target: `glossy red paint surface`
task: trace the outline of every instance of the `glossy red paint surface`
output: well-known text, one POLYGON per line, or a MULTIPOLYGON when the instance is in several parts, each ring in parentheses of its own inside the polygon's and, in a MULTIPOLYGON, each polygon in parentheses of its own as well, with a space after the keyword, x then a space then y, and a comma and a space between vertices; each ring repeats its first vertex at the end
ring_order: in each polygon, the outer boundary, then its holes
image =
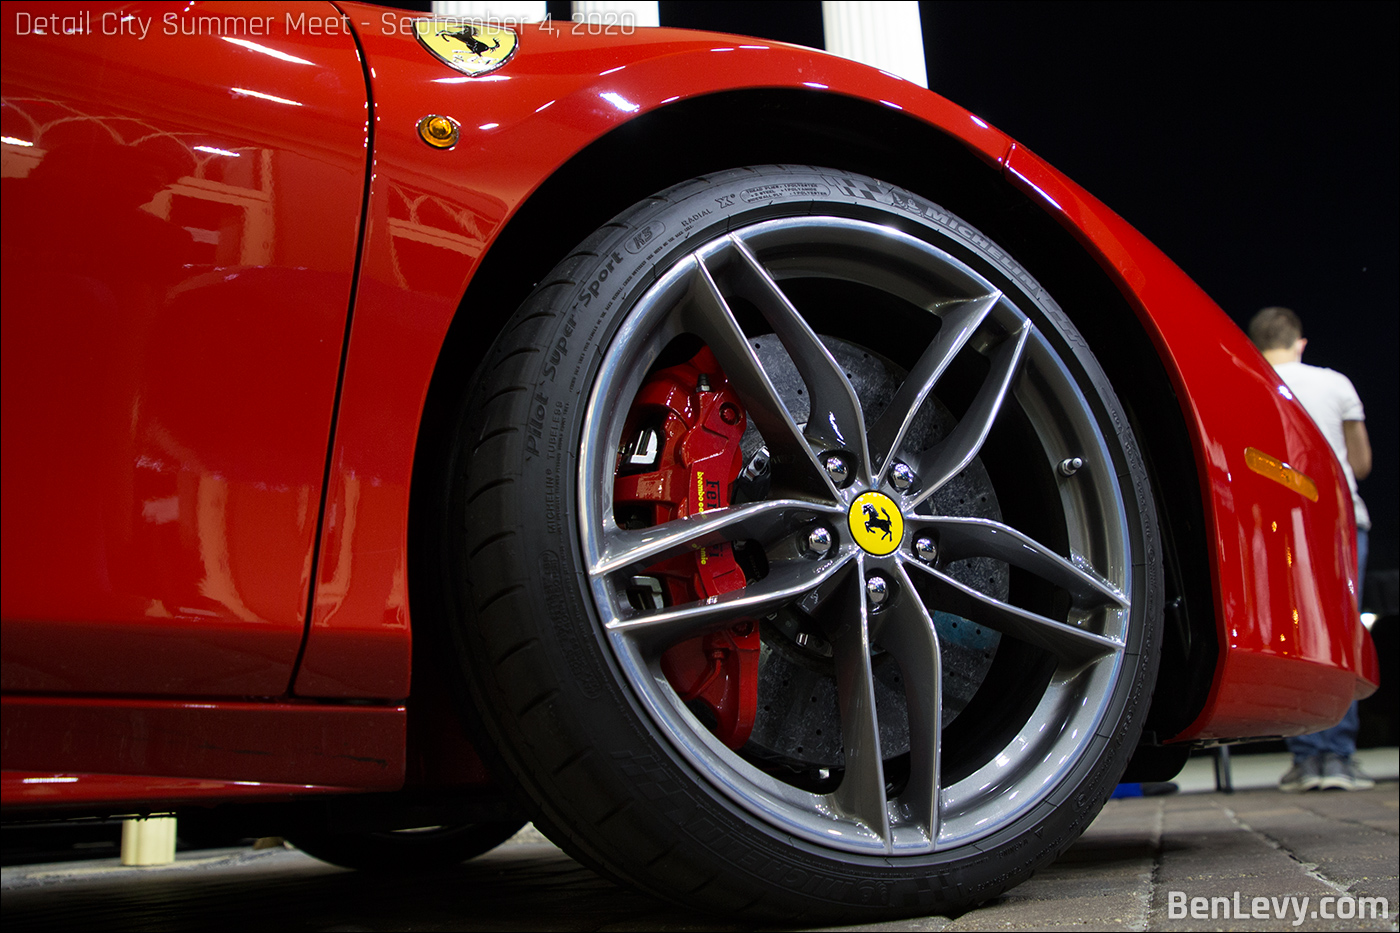
MULTIPOLYGON (((376 177, 356 321, 346 372, 345 411, 361 406, 377 413, 366 429, 346 418, 336 440, 332 480, 350 489, 347 466, 377 458, 382 495, 397 500, 390 511, 406 515, 412 438, 406 430, 384 445, 382 406, 421 406, 433 357, 477 260, 511 213, 556 164, 626 118, 689 96, 728 89, 799 84, 878 101, 952 133, 988 161, 1005 161, 1007 177, 1037 203, 1069 224, 1133 302, 1178 387, 1194 437, 1212 535, 1212 563, 1223 650, 1209 704, 1182 738, 1215 738, 1308 731, 1339 719, 1349 693, 1368 694, 1377 680, 1374 650, 1359 623, 1354 595, 1354 540, 1337 465, 1299 405, 1279 394, 1280 382, 1243 335, 1190 279, 1124 221, 1048 166, 970 113, 900 81, 843 61, 770 43, 662 30, 645 33, 652 44, 526 33, 516 60, 486 81, 466 81, 435 65, 410 41, 384 33, 372 9, 349 6, 372 67, 396 78, 376 85, 376 177), (1243 467, 1247 446, 1255 446, 1291 463, 1332 491, 1315 504, 1243 467), (429 111, 454 115, 464 125, 462 142, 451 151, 429 150, 407 130, 429 111), (1244 668, 1255 655, 1303 662, 1278 666, 1278 694, 1272 698, 1244 668), (393 303, 406 288, 412 296, 420 346, 409 347, 393 303), (378 351, 389 344, 417 363, 388 374, 378 351), (1292 686, 1299 683, 1333 699, 1300 701, 1292 686), (423 230, 424 205, 442 212, 423 230)), ((321 633, 318 612, 297 690, 315 693, 335 686, 316 675, 311 662, 333 655, 339 632, 321 633)), ((384 633, 397 624, 398 590, 379 582, 369 594, 356 577, 348 591, 382 612, 384 633)), ((395 581, 405 565, 404 557, 385 551, 367 577, 395 581)))
POLYGON ((678 30, 640 29, 633 35, 592 36, 524 27, 518 52, 505 68, 479 79, 465 78, 432 57, 399 25, 402 15, 359 4, 343 4, 364 47, 375 82, 375 157, 369 219, 330 476, 330 502, 322 538, 323 555, 310 634, 294 690, 301 696, 381 696, 392 666, 382 660, 396 640, 408 641, 406 567, 408 494, 419 417, 442 342, 480 259, 513 213, 555 169, 597 137, 644 112, 690 97, 739 88, 796 86, 871 99, 952 131, 983 158, 993 163, 1006 152, 1010 140, 966 111, 907 82, 833 56, 768 41, 678 30), (417 121, 431 112, 451 116, 462 125, 461 141, 451 150, 430 149, 415 134, 417 121))
MULTIPOLYGON (((1341 716, 1346 679, 1362 672, 1353 692, 1368 692, 1375 679, 1375 656, 1356 617, 1352 532, 1336 465, 1300 406, 1277 393, 1281 384, 1245 338, 1188 277, 1111 211, 973 115, 897 80, 833 59, 765 43, 657 31, 646 49, 622 39, 603 42, 526 32, 518 58, 489 81, 465 81, 433 66, 412 43, 381 32, 367 10, 348 8, 360 31, 371 66, 396 75, 395 83, 377 89, 377 184, 346 381, 347 406, 361 400, 361 384, 406 403, 426 393, 427 381, 411 366, 388 385, 356 351, 361 334, 371 347, 407 337, 386 306, 395 289, 411 289, 423 314, 413 324, 443 334, 472 265, 510 213, 554 165, 624 118, 697 93, 791 82, 796 73, 810 86, 879 101, 952 132, 989 161, 1008 157, 1008 176, 1046 209, 1063 216, 1131 297, 1179 387, 1195 439, 1214 537, 1215 587, 1224 653, 1210 704, 1184 737, 1201 738, 1259 734, 1306 730, 1341 716), (1252 653, 1304 662, 1279 680, 1339 697, 1330 703, 1297 703, 1286 688, 1272 701, 1254 685, 1231 689, 1229 671, 1252 653), (1314 504, 1244 468, 1242 453, 1249 444, 1271 452, 1312 476, 1333 494, 1314 504), (402 129, 425 112, 447 112, 463 122, 463 142, 452 151, 430 151, 402 129), (434 202, 450 220, 407 238, 399 212, 434 202), (422 272, 410 276, 403 258, 412 251, 422 272), (416 196, 402 191, 409 178, 424 179, 416 196), (385 211, 381 206, 386 187, 399 196, 385 211)), ((394 473, 380 472, 405 512, 410 443, 404 438, 396 466, 381 443, 373 451, 394 473)), ((371 448, 348 421, 336 444, 334 479, 371 448)), ((297 689, 310 688, 306 668, 297 689)), ((310 647, 319 647, 315 618, 310 647)))
MULTIPOLYGON (((220 796, 227 781, 389 789, 404 780, 404 707, 232 702, 228 697, 285 697, 399 699, 409 694, 411 633, 407 565, 409 489, 424 400, 447 333, 481 260, 511 218, 557 167, 613 127, 679 100, 727 90, 789 86, 860 98, 947 131, 1066 225, 1119 284, 1162 355, 1192 433, 1206 513, 1222 649, 1209 704, 1182 739, 1302 732, 1329 723, 1376 682, 1376 656, 1357 619, 1349 504, 1332 454, 1253 348, 1187 277, 1111 211, 977 117, 911 84, 831 56, 763 41, 658 29, 627 36, 558 35, 525 28, 519 54, 496 74, 468 80, 426 54, 393 12, 346 3, 373 77, 373 171, 334 438, 330 427, 352 288, 366 158, 364 73, 349 36, 280 31, 245 38, 262 50, 212 35, 132 46, 94 36, 20 36, 5 22, 4 136, 35 145, 4 144, 3 689, 64 697, 6 696, 4 767, 33 777, 120 774, 33 787, 88 786, 69 800, 186 799, 190 794, 220 796), (1323 492, 1316 504, 1244 468, 1244 448, 1256 447, 1311 475, 1323 492), (425 147, 414 127, 428 113, 452 115, 463 127, 452 150, 425 147), (207 695, 209 702, 111 698, 207 695)), ((463 784, 485 778, 476 755, 457 749, 463 784)), ((440 784, 453 778, 427 756, 408 767, 440 784)), ((262 7, 229 5, 219 15, 266 16, 262 7)), ((466 307, 459 313, 494 322, 502 310, 466 307)), ((444 729, 426 729, 419 752, 436 745, 444 729)), ((328 4, 297 7, 312 17, 334 13, 328 4)))
POLYGON ((1341 469, 1313 422, 1247 338, 1185 274, 1116 214, 1019 145, 1006 160, 1007 175, 1070 226, 1121 284, 1167 364, 1192 431, 1211 538, 1220 656, 1208 705, 1179 739, 1204 739, 1304 733, 1336 723, 1353 698, 1371 694, 1379 680, 1376 652, 1358 617, 1353 505, 1341 469), (1320 491, 1317 503, 1247 468, 1244 451, 1253 445, 1312 477, 1320 491))
POLYGON ((209 780, 158 776, 8 771, 0 772, 0 805, 7 810, 67 808, 98 808, 131 806, 134 813, 150 801, 158 801, 163 806, 232 801, 242 802, 291 800, 311 794, 331 794, 359 792, 359 788, 344 788, 264 782, 209 780))
MULTIPOLYGON (((74 24, 30 21, 8 6, 4 20, 3 459, 3 688, 7 691, 157 695, 277 696, 286 693, 304 630, 312 555, 335 387, 349 299, 365 171, 365 82, 351 37, 287 32, 284 15, 251 3, 221 6, 218 15, 267 25, 223 36, 201 26, 202 4, 36 7, 34 15, 86 13, 74 24), (145 21, 147 35, 104 35, 104 30, 137 29, 145 21)), ((293 4, 293 13, 334 17, 329 4, 293 4)))
POLYGON ((0 749, 5 770, 64 773, 97 773, 317 785, 383 790, 398 789, 404 778, 405 709, 401 706, 326 706, 313 704, 136 700, 94 702, 84 698, 6 697, 0 705, 3 715, 0 749))

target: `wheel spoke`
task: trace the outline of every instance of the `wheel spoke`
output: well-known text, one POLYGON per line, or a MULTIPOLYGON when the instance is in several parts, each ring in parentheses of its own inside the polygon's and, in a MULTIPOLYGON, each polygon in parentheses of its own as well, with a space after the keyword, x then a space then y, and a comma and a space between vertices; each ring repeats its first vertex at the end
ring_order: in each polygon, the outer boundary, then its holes
POLYGON ((837 810, 861 822, 889 845, 890 830, 884 771, 876 709, 863 569, 863 561, 857 560, 842 582, 839 591, 823 605, 818 621, 828 624, 836 676, 845 768, 844 778, 832 796, 837 810))
POLYGON ((898 662, 905 690, 910 741, 910 771, 906 788, 896 801, 896 811, 905 819, 926 831, 930 843, 935 842, 938 834, 941 739, 942 666, 939 642, 933 620, 904 569, 896 564, 902 593, 884 613, 876 639, 898 662))
POLYGON ((692 516, 641 529, 611 529, 604 538, 600 553, 589 571, 595 576, 608 574, 632 567, 648 565, 680 554, 727 541, 752 540, 768 545, 823 516, 829 521, 841 521, 845 514, 843 508, 796 500, 775 500, 716 509, 692 516))
POLYGON ((689 290, 676 309, 683 329, 700 336, 712 351, 751 419, 768 444, 775 491, 830 500, 838 499, 836 491, 762 366, 707 269, 697 258, 685 260, 693 266, 689 290))
POLYGON ((1000 291, 964 301, 943 315, 941 328, 908 375, 893 399, 870 431, 870 453, 879 465, 877 485, 883 481, 891 463, 890 455, 900 447, 917 413, 947 367, 1001 297, 1000 291))
POLYGON ((1023 569, 1070 593, 1076 608, 1089 609, 1110 605, 1122 609, 1130 608, 1127 597, 1100 576, 1053 551, 1015 529, 996 521, 974 518, 939 517, 919 520, 923 524, 937 533, 939 564, 945 565, 954 561, 975 557, 990 557, 1023 569))
POLYGON ((822 560, 797 559, 773 565, 764 578, 741 589, 700 601, 610 621, 605 625, 609 631, 621 633, 636 640, 646 653, 656 653, 680 641, 724 626, 738 619, 764 615, 798 599, 825 581, 851 561, 853 554, 847 551, 822 560))
POLYGON ((1003 341, 992 354, 990 372, 965 415, 945 439, 922 454, 917 472, 921 480, 921 491, 905 504, 911 511, 962 469, 977 456, 991 429, 1014 380, 1018 374, 1032 328, 1028 320, 1003 341))
POLYGON ((909 576, 931 605, 986 627, 1045 649, 1070 666, 1077 666, 1124 649, 1122 641, 1094 633, 1009 604, 970 588, 939 571, 912 559, 901 559, 905 568, 919 570, 909 576))
POLYGON ((807 387, 810 401, 810 415, 805 430, 807 437, 823 449, 848 449, 859 458, 858 475, 864 483, 870 481, 870 464, 863 411, 854 389, 837 361, 746 245, 731 235, 726 248, 704 262, 735 295, 746 299, 756 306, 788 353, 807 387))
MULTIPOLYGON (((863 180, 806 172, 796 188, 785 170, 755 169, 715 190, 738 201, 730 223, 667 245, 654 277, 604 314, 613 337, 599 349, 572 470, 582 556, 566 568, 554 555, 539 555, 539 577, 548 597, 578 573, 592 600, 564 607, 581 625, 601 628, 609 671, 639 717, 637 741, 683 757, 703 796, 742 812, 765 831, 854 864, 890 863, 998 844, 1091 767, 1104 731, 1119 729, 1115 704, 1153 658, 1129 653, 1127 636, 1143 612, 1145 583, 1132 573, 1155 556, 1142 550, 1150 535, 1125 513, 1141 500, 1141 473, 1106 426, 1121 421, 1076 336, 1009 263, 975 247, 955 222, 880 207, 882 186, 861 220, 838 215, 863 180), (747 415, 742 468, 725 506, 639 528, 641 509, 614 497, 654 495, 617 455, 654 428, 657 372, 701 351, 699 366, 747 415), (854 500, 869 489, 892 496, 905 524, 886 557, 861 549, 863 515, 854 500), (1048 470, 1076 455, 1095 468, 1031 503, 1007 490, 1027 464, 1048 470), (736 696, 753 727, 736 750, 725 720, 736 696), (726 634, 743 650, 762 639, 763 653, 715 657, 726 634), (719 566, 728 593, 685 578, 719 566), (900 329, 908 314, 923 321, 931 340, 900 329), (941 721, 957 714, 945 747, 941 721)), ((692 214, 663 202, 638 237, 676 233, 692 214)))

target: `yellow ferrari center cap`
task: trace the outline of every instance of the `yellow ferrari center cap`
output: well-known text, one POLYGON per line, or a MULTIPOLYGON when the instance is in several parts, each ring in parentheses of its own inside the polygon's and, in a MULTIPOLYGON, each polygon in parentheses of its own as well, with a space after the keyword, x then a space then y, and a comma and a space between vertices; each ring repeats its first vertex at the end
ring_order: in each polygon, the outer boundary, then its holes
POLYGON ((903 519, 898 507, 890 497, 880 492, 868 491, 857 497, 852 504, 848 514, 848 525, 854 540, 866 551, 877 556, 889 555, 900 546, 903 536, 903 519))

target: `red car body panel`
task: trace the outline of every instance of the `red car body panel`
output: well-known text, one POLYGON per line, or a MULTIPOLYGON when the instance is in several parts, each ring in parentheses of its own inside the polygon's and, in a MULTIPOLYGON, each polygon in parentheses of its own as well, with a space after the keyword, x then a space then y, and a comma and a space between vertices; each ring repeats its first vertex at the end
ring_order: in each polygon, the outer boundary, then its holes
MULTIPOLYGON (((4 365, 3 690, 159 696, 280 696, 287 692, 304 633, 317 517, 354 263, 365 172, 365 85, 351 38, 274 34, 229 43, 219 36, 165 35, 161 17, 171 11, 177 29, 199 13, 177 8, 122 9, 120 15, 154 15, 156 26, 145 39, 100 36, 118 12, 87 7, 41 8, 36 14, 88 12, 91 34, 33 34, 34 24, 6 15, 4 135, 33 145, 5 144, 4 365)), ((228 15, 254 16, 268 12, 252 4, 227 8, 228 15)))
POLYGON ((1278 735, 1280 722, 1299 722, 1290 735, 1337 722, 1352 700, 1373 693, 1380 676, 1375 648, 1359 620, 1353 505, 1342 470, 1309 416, 1247 338, 1183 272, 1119 216, 1019 145, 1007 160, 1008 175, 1060 217, 1117 280, 1161 354, 1189 422, 1208 519, 1220 654, 1209 700, 1195 721, 1176 738, 1183 740, 1278 735), (1321 493, 1316 503, 1246 467, 1245 450, 1251 446, 1269 453, 1315 479, 1321 493))
MULTIPOLYGON (((384 790, 402 780, 411 643, 407 508, 421 415, 449 326, 460 313, 495 322, 508 310, 461 306, 469 282, 505 225, 550 175, 591 142, 637 116, 695 96, 748 88, 811 88, 891 108, 955 137, 1064 225, 1120 287, 1162 358, 1192 437, 1198 476, 1162 478, 1200 485, 1209 534, 1192 559, 1210 561, 1220 648, 1210 699, 1181 741, 1295 733, 1329 724, 1377 683, 1377 659, 1357 615, 1352 509, 1340 469, 1315 427, 1239 330, 1176 266, 1103 205, 981 119, 900 79, 830 56, 766 41, 664 29, 597 37, 523 28, 517 55, 495 74, 467 79, 423 51, 398 13, 345 3, 356 36, 289 31, 280 14, 254 49, 210 35, 145 46, 139 70, 115 39, 22 36, 5 24, 5 136, 19 138, 11 98, 46 95, 93 118, 144 120, 190 149, 196 137, 272 174, 267 243, 223 257, 233 224, 195 228, 214 252, 187 264, 153 232, 122 233, 121 223, 159 215, 160 202, 94 193, 112 223, 88 240, 65 234, 61 215, 17 246, 7 190, 4 259, 4 745, 4 804, 219 797, 218 783, 196 789, 168 777, 384 790), (1256 447, 1313 477, 1322 493, 1315 503, 1245 467, 1245 448, 1256 447), (448 114, 462 125, 461 141, 449 151, 426 147, 413 128, 428 113, 448 114), (357 769, 337 759, 337 729, 353 731, 358 713, 371 727, 358 754, 385 762, 357 769), (151 726, 160 737, 141 756, 115 752, 98 737, 151 726), (217 731, 216 751, 180 755, 189 727, 217 731), (373 158, 366 194, 365 71, 371 76, 373 158), (125 315, 92 321, 92 300, 104 286, 125 315), (53 269, 82 269, 99 284, 55 289, 53 269), (319 710, 332 736, 310 750, 299 743, 319 710), (54 772, 155 776, 42 782, 54 772), (257 768, 239 748, 286 756, 257 768), (50 734, 95 737, 61 749, 50 734), (368 206, 355 275, 361 203, 368 206)), ((182 195, 198 186, 170 169, 156 187, 182 195)), ((343 25, 331 6, 305 3, 297 12, 343 25)), ((219 15, 266 16, 261 7, 229 5, 219 15)), ((7 188, 13 159, 31 158, 5 145, 7 188)))
POLYGON ((77 774, 127 774, 194 777, 203 772, 251 784, 307 784, 322 787, 389 791, 402 785, 404 776, 405 715, 402 706, 341 706, 288 702, 256 703, 237 701, 206 702, 109 698, 101 702, 72 697, 13 696, 4 698, 5 769, 32 772, 48 770, 77 774))
POLYGON ((214 802, 275 802, 296 800, 310 793, 361 793, 361 788, 319 787, 315 785, 117 774, 54 773, 51 769, 39 772, 8 770, 0 772, 0 795, 7 809, 36 811, 74 806, 137 808, 148 801, 159 800, 163 806, 199 805, 214 802))

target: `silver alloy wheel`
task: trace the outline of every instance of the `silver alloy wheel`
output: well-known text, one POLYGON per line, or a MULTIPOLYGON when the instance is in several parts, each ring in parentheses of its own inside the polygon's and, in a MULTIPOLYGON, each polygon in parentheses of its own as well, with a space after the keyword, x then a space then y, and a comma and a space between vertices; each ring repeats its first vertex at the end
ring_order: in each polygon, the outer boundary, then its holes
POLYGON ((579 533, 595 606, 626 682, 656 726, 702 778, 743 809, 779 830, 820 846, 869 855, 912 855, 953 848, 989 836, 1040 804, 1087 753, 1124 669, 1134 568, 1124 497, 1099 415, 1052 344, 1015 302, 961 259, 923 239, 868 221, 833 217, 793 217, 755 223, 716 238, 676 260, 634 304, 605 352, 585 412, 578 477, 579 533), (726 747, 686 708, 660 669, 661 653, 684 639, 795 603, 804 599, 829 632, 837 682, 845 773, 833 791, 821 794, 784 781, 726 747), (770 497, 643 529, 622 529, 614 519, 613 479, 622 432, 634 397, 663 350, 684 333, 699 336, 711 349, 768 447, 772 479, 770 497), (999 752, 950 783, 942 780, 941 649, 932 617, 945 611, 1047 652, 1055 669, 1028 718, 1007 730, 999 752), (940 318, 940 325, 888 406, 871 417, 825 344, 779 284, 790 279, 838 279, 886 293, 940 318), (980 454, 1000 415, 1017 407, 1034 433, 1022 456, 1027 470, 1054 472, 1059 501, 1046 502, 1068 545, 1057 550, 1000 521, 932 514, 934 495, 980 454), (715 542, 758 541, 769 555, 767 574, 736 592, 685 605, 639 610, 627 599, 628 580, 650 564, 715 542), (876 644, 894 657, 903 673, 910 740, 908 778, 894 797, 881 749, 871 659, 876 644), (926 450, 909 449, 909 429, 956 357, 980 353, 985 374, 953 431, 926 450), (1068 597, 1062 612, 1000 599, 958 582, 947 565, 978 556, 1001 561, 1068 597), (796 366, 808 391, 811 415, 799 425, 760 362, 734 308, 754 307, 796 366), (889 554, 857 542, 856 500, 880 493, 897 507, 903 530, 889 554), (834 545, 819 555, 802 546, 817 525, 834 530, 834 545), (843 450, 849 475, 842 486, 833 481, 824 455, 843 450), (1055 471, 1059 463, 1078 456, 1086 465, 1069 477, 1055 471))

